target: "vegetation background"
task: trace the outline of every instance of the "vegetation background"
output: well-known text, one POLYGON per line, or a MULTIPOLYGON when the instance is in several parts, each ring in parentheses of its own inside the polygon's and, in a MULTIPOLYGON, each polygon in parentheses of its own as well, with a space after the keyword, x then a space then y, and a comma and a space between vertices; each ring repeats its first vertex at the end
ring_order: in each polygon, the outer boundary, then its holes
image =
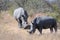
POLYGON ((31 15, 37 13, 44 12, 42 13, 47 13, 47 14, 55 17, 56 19, 57 17, 57 19, 60 23, 60 0, 0 0, 0 12, 3 11, 9 11, 11 15, 12 14, 13 14, 14 9, 18 8, 19 7, 23 7, 26 11, 27 9, 28 14, 31 15), (52 14, 53 15, 51 15, 51 14, 52 14))

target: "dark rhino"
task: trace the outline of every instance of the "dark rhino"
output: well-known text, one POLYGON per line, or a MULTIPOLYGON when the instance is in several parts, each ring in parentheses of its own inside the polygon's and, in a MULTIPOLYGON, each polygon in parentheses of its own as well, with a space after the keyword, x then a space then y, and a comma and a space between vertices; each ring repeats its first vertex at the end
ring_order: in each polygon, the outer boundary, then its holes
POLYGON ((18 8, 14 10, 14 14, 13 15, 17 22, 18 22, 18 26, 21 28, 25 28, 27 24, 27 20, 28 16, 27 11, 25 10, 21 7, 18 8))
MULTIPOLYGON (((50 28, 50 31, 53 32, 53 27, 56 33, 57 31, 57 24, 56 19, 52 18, 54 17, 47 16, 43 16, 41 17, 37 17, 33 20, 32 21, 30 25, 30 31, 28 31, 30 34, 35 32, 37 28, 42 35, 42 29, 46 29, 50 28)), ((27 28, 28 28, 28 27, 27 26, 27 28)))

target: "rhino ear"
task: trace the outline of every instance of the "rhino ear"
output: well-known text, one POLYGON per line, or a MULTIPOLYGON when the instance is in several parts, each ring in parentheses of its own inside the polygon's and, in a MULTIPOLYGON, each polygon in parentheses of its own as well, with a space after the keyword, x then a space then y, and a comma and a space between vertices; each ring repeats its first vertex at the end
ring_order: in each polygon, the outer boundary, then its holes
POLYGON ((28 25, 23 29, 30 29, 30 25, 28 25))

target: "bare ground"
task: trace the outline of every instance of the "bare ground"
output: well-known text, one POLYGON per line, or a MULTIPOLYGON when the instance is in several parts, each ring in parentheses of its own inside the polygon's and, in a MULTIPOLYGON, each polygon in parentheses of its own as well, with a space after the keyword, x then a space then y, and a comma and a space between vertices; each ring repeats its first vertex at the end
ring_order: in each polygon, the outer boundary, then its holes
MULTIPOLYGON (((39 32, 37 30, 34 34, 30 35, 26 30, 22 29, 19 28, 17 23, 14 18, 7 13, 8 12, 3 12, 1 16, 2 16, 0 20, 0 40, 60 40, 60 30, 59 28, 57 33, 50 33, 49 29, 43 30, 43 34, 42 35, 38 35, 39 32)), ((33 18, 28 18, 31 19, 33 18)))

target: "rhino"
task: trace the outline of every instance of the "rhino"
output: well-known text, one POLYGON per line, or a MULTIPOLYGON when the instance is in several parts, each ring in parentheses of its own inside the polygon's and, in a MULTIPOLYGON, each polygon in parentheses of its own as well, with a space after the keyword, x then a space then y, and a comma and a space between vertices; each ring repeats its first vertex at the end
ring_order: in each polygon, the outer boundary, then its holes
POLYGON ((25 28, 27 26, 27 22, 28 14, 26 10, 25 11, 22 7, 18 7, 20 8, 15 9, 13 15, 13 16, 16 20, 18 22, 18 26, 21 28, 25 28))
POLYGON ((37 17, 32 20, 30 24, 26 27, 26 29, 29 28, 29 31, 28 31, 30 34, 35 33, 35 32, 37 28, 40 33, 41 35, 42 33, 43 28, 44 29, 48 29, 49 28, 52 34, 54 28, 55 32, 57 32, 57 23, 56 19, 50 16, 40 16, 42 17, 37 17))

